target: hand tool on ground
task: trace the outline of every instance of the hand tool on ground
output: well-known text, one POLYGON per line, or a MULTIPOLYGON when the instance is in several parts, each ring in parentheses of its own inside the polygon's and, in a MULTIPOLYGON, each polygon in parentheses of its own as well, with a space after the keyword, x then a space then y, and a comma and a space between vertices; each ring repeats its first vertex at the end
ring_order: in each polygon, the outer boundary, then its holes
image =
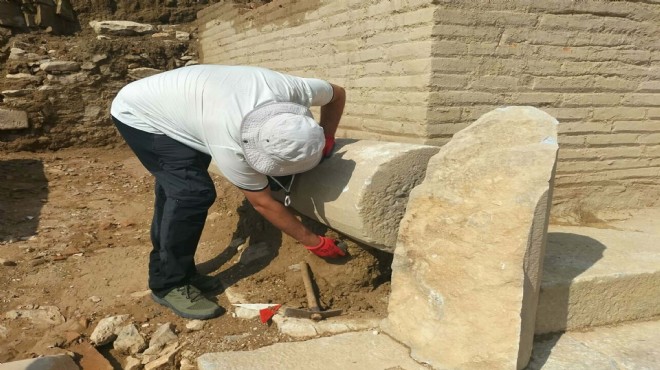
POLYGON ((326 318, 340 315, 343 311, 340 309, 321 311, 319 307, 317 298, 314 291, 307 263, 302 260, 300 267, 305 288, 308 305, 308 309, 286 308, 283 316, 303 318, 307 318, 318 321, 326 318))

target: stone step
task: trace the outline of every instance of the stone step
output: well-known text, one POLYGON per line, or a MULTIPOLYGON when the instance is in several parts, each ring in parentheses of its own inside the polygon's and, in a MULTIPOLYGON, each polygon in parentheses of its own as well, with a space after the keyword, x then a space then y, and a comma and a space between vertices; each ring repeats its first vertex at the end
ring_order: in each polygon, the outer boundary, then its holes
POLYGON ((586 332, 568 332, 561 334, 550 335, 539 338, 535 341, 532 358, 526 370, 630 370, 651 370, 660 369, 660 320, 649 322, 629 323, 615 327, 602 327, 586 332))
POLYGON ((657 222, 660 218, 660 210, 647 210, 638 214, 638 218, 611 224, 608 229, 550 225, 536 322, 537 334, 609 325, 628 321, 649 319, 660 315, 660 227, 657 222))
MULTIPOLYGON (((429 368, 412 360, 409 355, 409 349, 384 334, 369 331, 348 333, 299 342, 280 343, 250 351, 206 353, 197 359, 198 370, 214 370, 227 369, 238 370, 267 369, 271 370, 312 369, 318 370, 357 369, 373 370, 396 369, 416 370, 429 368)), ((531 360, 525 370, 634 370, 648 370, 657 369, 660 362, 660 321, 629 323, 615 327, 602 327, 586 332, 567 332, 562 334, 546 335, 536 339, 531 360)))

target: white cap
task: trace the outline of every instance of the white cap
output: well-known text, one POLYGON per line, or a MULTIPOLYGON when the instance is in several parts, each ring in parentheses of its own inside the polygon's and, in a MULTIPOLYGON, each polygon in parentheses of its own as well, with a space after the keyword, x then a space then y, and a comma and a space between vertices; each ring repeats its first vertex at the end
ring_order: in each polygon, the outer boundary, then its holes
POLYGON ((246 160, 251 167, 263 174, 271 176, 281 176, 301 173, 309 170, 316 166, 322 159, 322 152, 325 142, 323 129, 313 118, 308 108, 295 103, 278 103, 264 105, 255 109, 246 115, 241 126, 241 144, 246 160))

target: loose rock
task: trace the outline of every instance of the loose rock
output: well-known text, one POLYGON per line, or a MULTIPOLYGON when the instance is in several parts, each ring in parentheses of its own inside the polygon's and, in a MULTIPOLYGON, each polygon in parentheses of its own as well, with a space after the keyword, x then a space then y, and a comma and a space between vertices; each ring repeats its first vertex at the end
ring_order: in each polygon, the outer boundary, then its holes
POLYGON ((56 306, 43 306, 31 309, 23 309, 13 310, 6 313, 5 317, 12 320, 21 318, 29 320, 33 324, 39 326, 53 326, 62 324, 66 321, 56 306))
POLYGON ((197 331, 202 330, 205 324, 205 322, 201 320, 192 320, 186 324, 186 328, 190 331, 197 331))
POLYGON ((109 343, 115 339, 118 332, 118 328, 124 321, 128 319, 129 315, 125 314, 106 318, 102 319, 96 327, 90 337, 91 343, 97 346, 103 345, 109 343))
POLYGON ((163 324, 154 332, 149 342, 149 348, 145 350, 144 354, 158 354, 164 347, 173 343, 177 341, 178 339, 177 335, 172 331, 171 323, 167 323, 163 324))
POLYGON ((138 332, 137 328, 132 323, 123 327, 119 332, 113 344, 113 348, 123 353, 132 354, 136 354, 141 351, 145 349, 147 346, 146 342, 143 336, 138 332))
POLYGON ((164 350, 159 358, 145 365, 145 370, 164 370, 173 368, 175 366, 174 362, 174 358, 177 352, 182 348, 178 346, 178 343, 173 343, 164 350))
POLYGON ((155 30, 154 26, 130 21, 91 21, 89 24, 97 34, 103 35, 126 36, 131 36, 149 34, 154 32, 155 30))
POLYGON ((46 72, 51 73, 57 73, 76 72, 80 70, 80 66, 78 63, 70 61, 51 61, 45 62, 40 64, 40 68, 46 72))

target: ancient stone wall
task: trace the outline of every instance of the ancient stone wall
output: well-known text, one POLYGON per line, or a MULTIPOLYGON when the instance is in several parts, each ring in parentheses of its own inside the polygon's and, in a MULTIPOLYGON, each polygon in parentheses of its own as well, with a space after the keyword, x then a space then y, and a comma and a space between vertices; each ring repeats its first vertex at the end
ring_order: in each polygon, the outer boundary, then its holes
POLYGON ((559 119, 560 147, 553 212, 555 216, 579 222, 590 221, 602 210, 660 205, 660 44, 656 36, 660 30, 660 4, 655 2, 586 0, 579 1, 563 0, 548 2, 525 0, 432 1, 428 0, 389 1, 311 1, 277 0, 253 11, 244 12, 226 3, 212 5, 198 13, 202 62, 213 63, 260 65, 295 74, 324 78, 346 87, 349 99, 340 135, 347 137, 443 145, 457 132, 491 109, 504 105, 533 105, 559 119))
POLYGON ((194 0, 163 1, 151 0, 128 1, 94 0, 49 1, 44 0, 8 1, 0 0, 0 150, 54 150, 71 146, 103 146, 122 142, 109 118, 109 106, 117 91, 131 81, 161 71, 196 63, 195 23, 162 24, 171 21, 194 21, 196 12, 203 4, 194 0), (38 23, 29 23, 34 12, 43 16, 38 23), (77 30, 72 36, 57 35, 70 28, 77 30), (76 19, 75 25, 61 23, 68 19, 76 19), (140 25, 126 21, 144 20, 140 25), (41 22, 42 18, 53 23, 41 22), (47 13, 52 18, 44 18, 47 13))

